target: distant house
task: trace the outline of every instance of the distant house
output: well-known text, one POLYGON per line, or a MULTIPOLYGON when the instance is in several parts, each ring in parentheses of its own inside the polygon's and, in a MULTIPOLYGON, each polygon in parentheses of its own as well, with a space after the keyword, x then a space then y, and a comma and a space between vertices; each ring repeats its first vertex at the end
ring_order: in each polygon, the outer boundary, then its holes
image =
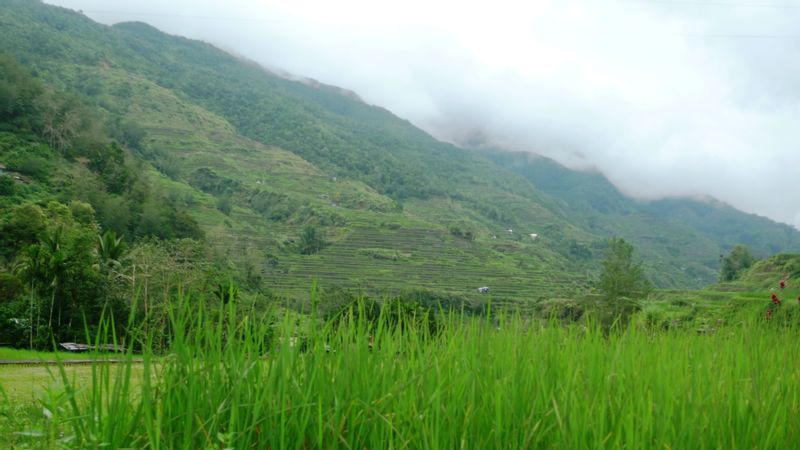
POLYGON ((483 286, 485 287, 481 287, 477 288, 477 292, 483 294, 488 294, 490 289, 491 288, 483 286))
POLYGON ((536 233, 530 233, 530 237, 534 240, 535 240, 540 236, 536 233))

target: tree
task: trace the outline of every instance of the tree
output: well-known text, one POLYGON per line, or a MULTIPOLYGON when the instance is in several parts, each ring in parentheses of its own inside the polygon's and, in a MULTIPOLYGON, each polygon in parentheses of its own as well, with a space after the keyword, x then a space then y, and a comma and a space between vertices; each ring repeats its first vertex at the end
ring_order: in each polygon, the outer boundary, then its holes
POLYGON ((106 230, 103 234, 98 236, 97 246, 95 250, 98 261, 98 268, 102 271, 119 268, 121 265, 122 257, 126 249, 126 245, 123 241, 123 236, 117 237, 113 230, 106 230))
POLYGON ((319 252, 325 245, 325 243, 320 236, 315 227, 309 225, 304 227, 300 235, 299 250, 300 254, 309 255, 319 252))
POLYGON ((609 299, 615 299, 623 297, 629 298, 646 296, 653 287, 644 274, 641 262, 636 262, 633 257, 634 247, 621 238, 614 238, 610 242, 608 251, 602 265, 602 270, 599 283, 599 287, 609 299))
POLYGON ((75 139, 90 126, 90 122, 85 112, 81 108, 80 101, 77 96, 63 94, 58 96, 43 96, 38 98, 37 107, 40 113, 41 123, 40 133, 47 141, 50 146, 63 154, 71 147, 75 139))
POLYGON ((226 215, 230 215, 232 211, 232 207, 233 207, 230 195, 223 195, 217 199, 216 206, 219 211, 226 215))
POLYGON ((739 278, 742 272, 751 267, 755 260, 747 246, 739 244, 734 247, 727 256, 725 256, 722 260, 720 276, 720 281, 731 281, 739 278))
POLYGON ((0 196, 14 196, 16 189, 15 181, 9 176, 5 175, 0 175, 0 196))
POLYGON ((4 51, 0 51, 0 122, 9 123, 17 122, 25 128, 35 115, 35 109, 34 105, 35 99, 43 94, 43 88, 37 79, 33 78, 28 70, 12 55, 4 51))
POLYGON ((43 235, 46 229, 47 219, 41 207, 31 203, 26 203, 15 208, 12 212, 11 216, 6 223, 0 224, 0 255, 10 259, 21 250, 31 244, 38 242, 39 237, 43 235))
POLYGON ((58 228, 54 232, 46 234, 42 242, 41 247, 44 251, 42 255, 44 259, 41 265, 45 268, 42 273, 43 277, 39 282, 49 287, 51 294, 51 299, 48 323, 48 328, 52 329, 52 321, 54 309, 57 297, 59 301, 59 323, 61 312, 61 299, 58 294, 62 291, 63 285, 63 281, 66 275, 67 261, 66 255, 62 250, 62 229, 58 228))

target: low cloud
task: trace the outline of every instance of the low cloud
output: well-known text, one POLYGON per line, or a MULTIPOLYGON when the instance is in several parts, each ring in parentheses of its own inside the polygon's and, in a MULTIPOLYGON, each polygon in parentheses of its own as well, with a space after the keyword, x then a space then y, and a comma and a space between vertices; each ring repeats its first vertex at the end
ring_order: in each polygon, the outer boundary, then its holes
POLYGON ((472 5, 466 2, 426 2, 419 0, 381 5, 373 1, 316 2, 299 0, 288 4, 252 1, 146 1, 52 0, 57 4, 82 11, 102 23, 141 19, 171 33, 205 40, 269 66, 354 90, 368 102, 384 106, 444 140, 461 143, 479 136, 489 144, 548 155, 573 168, 598 168, 625 192, 640 198, 711 195, 744 210, 800 226, 800 153, 796 147, 800 99, 800 7, 759 4, 757 0, 737 2, 627 1, 504 1, 472 5))

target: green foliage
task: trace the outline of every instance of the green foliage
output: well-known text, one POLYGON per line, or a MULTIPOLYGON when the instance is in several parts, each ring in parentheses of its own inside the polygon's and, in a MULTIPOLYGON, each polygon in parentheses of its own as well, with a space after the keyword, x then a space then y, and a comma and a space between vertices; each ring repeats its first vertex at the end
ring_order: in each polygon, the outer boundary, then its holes
POLYGON ((210 168, 202 167, 192 172, 189 178, 189 183, 196 188, 211 194, 216 195, 228 194, 238 189, 240 185, 237 181, 220 175, 210 168))
POLYGON ((122 236, 117 237, 116 233, 111 229, 98 236, 96 252, 99 267, 103 270, 111 270, 120 268, 122 264, 122 258, 127 248, 122 236))
POLYGON ((750 252, 748 247, 740 244, 735 246, 722 260, 720 275, 720 281, 731 281, 736 279, 746 270, 752 266, 755 261, 755 259, 750 252))
POLYGON ((109 192, 117 194, 123 193, 129 189, 132 178, 131 170, 126 166, 123 150, 115 143, 107 144, 96 142, 86 144, 86 148, 82 151, 82 155, 90 159, 89 168, 94 172, 98 174, 109 192))
POLYGON ((129 308, 130 294, 137 291, 143 279, 147 295, 160 290, 159 302, 173 289, 160 278, 182 276, 187 286, 198 289, 193 280, 207 277, 185 267, 202 267, 203 273, 207 270, 202 253, 195 245, 181 241, 169 244, 139 242, 128 252, 128 247, 112 229, 99 234, 92 207, 86 203, 74 200, 68 206, 52 200, 44 207, 30 203, 22 203, 0 219, 3 257, 15 271, 15 275, 7 274, 0 263, 4 309, 0 313, 0 321, 11 327, 5 341, 17 345, 48 347, 53 341, 74 340, 84 337, 84 325, 95 326, 102 312, 123 317, 129 308), (163 268, 161 273, 152 266, 156 260, 163 268))
POLYGON ((468 241, 473 241, 475 238, 474 233, 470 230, 464 230, 459 226, 455 224, 451 224, 449 228, 450 234, 458 238, 464 239, 468 241))
POLYGON ((7 175, 0 175, 0 196, 5 196, 9 197, 14 195, 16 191, 16 184, 13 178, 7 175))
POLYGON ((634 247, 621 238, 616 238, 611 240, 603 263, 598 286, 608 299, 613 300, 623 297, 630 298, 636 298, 645 297, 652 288, 644 273, 641 262, 636 262, 633 257, 634 247))
MULTIPOLYGON (((562 212, 570 223, 578 225, 601 238, 619 236, 636 246, 637 250, 653 269, 650 275, 653 282, 660 287, 702 287, 717 281, 719 274, 719 255, 722 249, 728 249, 739 243, 747 244, 757 254, 770 254, 780 251, 800 251, 800 234, 790 226, 777 223, 763 217, 744 213, 718 201, 678 198, 644 202, 627 197, 599 172, 571 170, 550 159, 529 154, 488 150, 480 153, 499 164, 523 176, 558 201, 552 205, 562 212)), ((586 253, 567 242, 570 255, 580 261, 586 253)))
MULTIPOLYGON (((693 218, 690 225, 654 219, 670 208, 636 207, 602 180, 554 166, 542 171, 548 177, 528 180, 487 160, 483 155, 441 143, 386 111, 366 104, 350 93, 334 87, 282 78, 203 43, 169 36, 142 23, 100 26, 77 13, 36 2, 6 0, 0 12, 0 47, 12 55, 17 86, 34 85, 29 109, 20 109, 13 123, 1 123, 6 135, 0 134, 0 161, 10 167, 19 160, 32 167, 10 205, 27 202, 43 204, 54 198, 66 204, 76 199, 92 205, 99 228, 125 236, 132 245, 146 238, 208 237, 207 250, 246 289, 258 290, 268 283, 277 295, 298 298, 306 296, 308 279, 318 276, 323 284, 362 287, 371 294, 417 288, 436 291, 439 295, 474 297, 477 286, 490 285, 496 300, 526 302, 579 292, 598 271, 599 243, 607 236, 623 236, 638 246, 659 285, 700 285, 717 276, 719 245, 693 218), (298 228, 308 224, 324 232, 329 245, 319 257, 302 257, 297 241, 298 228), (460 240, 447 235, 450 224, 460 227, 460 240), (543 237, 535 243, 526 237, 530 232, 543 237)), ((690 216, 717 222, 724 214, 697 208, 690 216)), ((771 231, 763 243, 794 242, 791 232, 779 241, 771 231)), ((749 234, 764 224, 744 220, 749 234)))
POLYGON ((401 331, 407 331, 412 330, 424 337, 432 337, 437 335, 441 330, 442 325, 434 309, 423 305, 419 302, 409 301, 405 298, 400 297, 396 297, 387 301, 382 305, 381 310, 389 328, 401 331))
POLYGON ((229 216, 231 214, 233 206, 232 201, 230 195, 223 195, 217 199, 216 206, 217 209, 224 214, 229 216))
MULTIPOLYGON (((794 374, 800 372, 796 327, 777 327, 762 320, 750 320, 699 336, 696 330, 647 331, 633 326, 605 333, 593 324, 583 327, 534 324, 515 316, 467 320, 456 316, 444 322, 433 340, 424 329, 388 327, 389 309, 379 313, 376 327, 366 327, 367 320, 344 321, 337 328, 298 322, 298 317, 278 309, 261 315, 236 303, 210 309, 196 298, 174 297, 168 350, 145 345, 140 357, 126 352, 120 365, 107 364, 102 356, 95 365, 79 368, 64 366, 52 371, 53 389, 38 399, 9 375, 9 399, 0 398, 0 408, 24 406, 17 414, 0 415, 0 446, 57 448, 66 440, 71 447, 284 448, 303 445, 313 448, 632 448, 662 446, 673 448, 794 448, 800 437, 792 412, 800 409, 794 374), (42 433, 16 433, 30 428, 42 433)), ((100 330, 97 341, 107 340, 111 332, 100 330)), ((142 342, 153 342, 151 334, 142 333, 142 342)))
MULTIPOLYGON (((41 294, 40 301, 30 305, 36 308, 36 324, 46 324, 45 337, 52 336, 57 340, 72 339, 80 335, 84 318, 91 322, 97 318, 102 306, 104 290, 100 275, 95 269, 96 265, 94 246, 96 231, 92 223, 86 224, 76 221, 68 206, 53 202, 47 205, 45 230, 40 232, 39 241, 27 246, 18 257, 17 270, 21 277, 33 290, 32 294, 41 294)), ((26 216, 36 216, 41 210, 29 208, 21 211, 27 212, 26 216)), ((38 335, 41 340, 41 333, 31 322, 28 326, 38 335)), ((30 310, 30 317, 34 316, 34 311, 30 310)))
POLYGON ((186 212, 176 211, 175 207, 167 199, 157 199, 152 197, 147 199, 141 207, 141 213, 134 219, 135 227, 132 233, 136 236, 154 236, 163 239, 176 239, 185 238, 200 239, 204 236, 202 231, 194 218, 186 212))
POLYGON ((181 239, 185 238, 197 240, 199 241, 204 239, 205 235, 197 221, 188 213, 185 211, 176 211, 171 222, 175 237, 181 239))
POLYGON ((109 131, 111 136, 118 142, 128 148, 141 151, 142 149, 142 142, 147 134, 145 129, 139 124, 130 120, 126 120, 119 116, 116 116, 109 126, 109 131))
POLYGON ((52 169, 52 163, 47 159, 38 155, 24 154, 18 154, 13 156, 9 160, 9 168, 22 174, 30 176, 40 181, 46 181, 48 176, 52 169))
POLYGON ((17 299, 23 295, 24 288, 19 278, 12 273, 0 272, 0 304, 9 302, 17 299))
POLYGON ((214 294, 217 299, 224 304, 234 301, 238 300, 239 296, 239 289, 237 285, 230 280, 223 283, 218 283, 214 291, 214 294))
POLYGON ((37 205, 29 203, 25 203, 16 207, 12 212, 11 215, 4 220, 1 226, 0 241, 0 250, 5 257, 9 259, 23 248, 38 241, 45 231, 47 227, 47 219, 42 208, 37 205))
MULTIPOLYGON (((321 318, 335 329, 350 326, 362 327, 371 333, 377 332, 380 325, 384 326, 384 332, 402 332, 411 330, 429 337, 434 336, 441 330, 442 324, 438 312, 447 313, 452 312, 456 314, 463 312, 455 303, 436 295, 422 291, 404 293, 378 301, 373 298, 342 289, 335 289, 318 293, 321 306, 321 318)), ((468 308, 465 312, 472 312, 468 308)))
POLYGON ((124 296, 131 292, 139 292, 139 300, 135 312, 145 319, 143 326, 150 328, 159 333, 165 332, 162 328, 166 323, 169 307, 165 300, 179 291, 191 295, 208 292, 212 289, 211 278, 214 273, 214 268, 206 256, 204 247, 200 242, 190 239, 178 239, 167 241, 151 238, 140 240, 126 252, 125 262, 121 275, 122 285, 119 289, 124 296))
POLYGON ((71 216, 79 223, 83 225, 91 226, 95 226, 95 212, 91 205, 85 202, 78 200, 74 200, 70 202, 69 207, 71 216))
POLYGON ((36 108, 36 101, 43 91, 41 84, 31 77, 29 73, 18 62, 15 57, 3 51, 0 51, 0 123, 5 128, 9 125, 26 129, 34 128, 32 117, 36 108))
POLYGON ((381 308, 381 304, 370 297, 366 297, 344 289, 331 289, 323 291, 318 291, 319 299, 319 314, 321 319, 335 328, 346 326, 360 325, 373 332, 377 329, 381 308))
POLYGON ((569 241, 569 245, 568 249, 569 255, 575 258, 584 260, 591 259, 593 255, 592 251, 589 247, 585 245, 580 243, 573 239, 569 241))
POLYGON ((359 254, 367 257, 382 260, 386 260, 397 261, 408 258, 402 254, 396 250, 377 248, 361 248, 356 252, 359 254))
POLYGON ((299 254, 308 255, 314 254, 322 250, 326 245, 326 244, 322 237, 315 227, 311 225, 306 225, 302 230, 299 237, 298 248, 299 254))
POLYGON ((270 220, 277 221, 282 221, 287 219, 297 210, 297 206, 288 195, 270 191, 259 190, 251 195, 249 199, 249 204, 252 209, 270 220))

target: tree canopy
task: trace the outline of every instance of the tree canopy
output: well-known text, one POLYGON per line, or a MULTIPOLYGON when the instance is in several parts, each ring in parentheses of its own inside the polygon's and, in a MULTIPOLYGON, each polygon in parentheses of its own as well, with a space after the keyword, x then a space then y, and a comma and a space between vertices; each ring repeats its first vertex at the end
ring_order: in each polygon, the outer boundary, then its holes
POLYGON ((599 287, 609 299, 614 299, 624 297, 632 298, 646 296, 652 288, 650 281, 645 276, 642 264, 634 259, 634 247, 621 238, 615 238, 610 241, 608 250, 602 265, 602 270, 599 282, 599 287))
POLYGON ((749 248, 744 245, 741 244, 734 246, 727 256, 723 257, 721 266, 720 281, 732 281, 739 278, 742 273, 750 267, 756 260, 750 252, 749 248))

